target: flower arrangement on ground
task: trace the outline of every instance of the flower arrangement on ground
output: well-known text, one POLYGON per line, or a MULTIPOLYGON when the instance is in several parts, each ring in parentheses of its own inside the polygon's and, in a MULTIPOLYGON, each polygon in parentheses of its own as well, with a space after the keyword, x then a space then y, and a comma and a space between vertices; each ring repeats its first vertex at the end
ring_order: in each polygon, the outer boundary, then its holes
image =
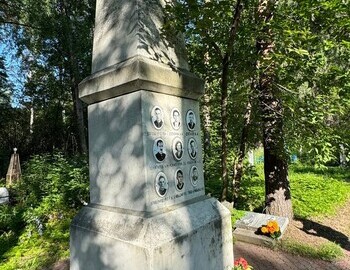
POLYGON ((234 265, 233 270, 252 270, 253 268, 253 267, 249 265, 247 261, 243 258, 242 257, 234 261, 234 265))
POLYGON ((281 236, 281 233, 280 228, 277 221, 276 220, 272 220, 267 223, 267 224, 262 226, 259 228, 261 233, 264 235, 270 236, 271 238, 276 239, 281 236))

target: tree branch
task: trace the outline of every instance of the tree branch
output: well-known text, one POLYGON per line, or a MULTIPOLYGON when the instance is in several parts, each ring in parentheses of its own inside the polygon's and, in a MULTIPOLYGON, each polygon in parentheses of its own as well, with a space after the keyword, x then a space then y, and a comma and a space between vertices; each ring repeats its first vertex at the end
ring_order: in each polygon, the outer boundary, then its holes
POLYGON ((225 55, 224 58, 226 57, 230 57, 231 56, 233 52, 233 48, 234 42, 238 28, 238 27, 240 20, 241 15, 243 8, 242 0, 237 0, 237 2, 235 8, 235 12, 232 20, 229 38, 227 42, 227 50, 225 55))
POLYGON ((20 26, 28 28, 39 29, 41 28, 39 27, 35 27, 31 25, 21 23, 13 21, 0 20, 0 25, 2 24, 6 24, 20 26))

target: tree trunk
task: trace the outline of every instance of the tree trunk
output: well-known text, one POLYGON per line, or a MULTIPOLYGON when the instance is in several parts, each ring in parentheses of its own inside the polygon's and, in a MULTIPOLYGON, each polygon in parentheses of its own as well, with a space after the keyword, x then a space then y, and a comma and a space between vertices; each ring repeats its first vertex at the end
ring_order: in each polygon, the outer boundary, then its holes
MULTIPOLYGON (((79 92, 78 85, 80 81, 79 70, 78 65, 78 61, 75 54, 73 46, 73 26, 71 21, 72 20, 68 19, 68 26, 67 33, 68 55, 70 66, 71 86, 71 90, 74 107, 76 127, 78 132, 79 144, 81 153, 87 153, 88 150, 87 145, 86 132, 84 110, 83 104, 79 97, 79 92)), ((64 10, 65 15, 70 18, 69 6, 67 8, 65 1, 62 1, 62 5, 64 10)))
MULTIPOLYGON (((210 154, 211 143, 210 138, 210 128, 211 124, 210 109, 210 91, 208 87, 206 84, 205 91, 203 98, 203 104, 202 108, 204 121, 204 144, 205 156, 211 155, 210 154)), ((205 65, 209 65, 209 54, 205 53, 204 57, 204 61, 205 65)))
POLYGON ((251 122, 252 104, 252 96, 253 95, 249 94, 246 106, 246 109, 243 122, 244 121, 241 135, 239 152, 238 155, 237 159, 234 165, 233 184, 233 196, 234 206, 238 201, 238 197, 241 181, 243 174, 243 162, 246 154, 247 146, 247 141, 249 129, 249 126, 251 122))
POLYGON ((227 105, 228 97, 228 83, 229 67, 233 53, 233 46, 238 27, 240 20, 243 7, 241 0, 237 0, 235 10, 230 29, 230 34, 227 43, 227 49, 222 59, 222 65, 221 88, 221 136, 222 140, 221 155, 221 160, 223 188, 222 187, 221 201, 225 201, 227 199, 228 191, 228 173, 227 166, 228 144, 228 129, 227 131, 228 123, 227 105))
POLYGON ((270 0, 260 0, 257 13, 258 25, 261 25, 259 36, 257 39, 257 47, 258 59, 257 63, 258 79, 257 89, 259 94, 259 99, 261 111, 263 134, 264 160, 265 190, 266 213, 270 214, 287 217, 291 219, 293 216, 290 187, 288 177, 288 173, 287 154, 285 149, 283 129, 283 109, 281 101, 276 94, 277 88, 273 87, 275 76, 275 64, 272 57, 275 46, 271 29, 269 25, 273 17, 273 11, 275 2, 270 0))
POLYGON ((228 125, 227 106, 228 92, 228 72, 229 60, 227 55, 223 61, 222 65, 223 67, 222 71, 221 86, 221 137, 222 141, 221 152, 221 162, 222 176, 223 186, 222 190, 221 201, 225 201, 227 198, 228 188, 227 165, 227 157, 228 151, 227 147, 228 143, 227 129, 228 125))
POLYGON ((203 104, 202 109, 203 113, 204 125, 204 149, 206 154, 210 152, 211 145, 210 138, 210 128, 211 124, 210 109, 210 103, 209 105, 210 100, 210 96, 207 92, 207 89, 206 92, 203 97, 203 104))

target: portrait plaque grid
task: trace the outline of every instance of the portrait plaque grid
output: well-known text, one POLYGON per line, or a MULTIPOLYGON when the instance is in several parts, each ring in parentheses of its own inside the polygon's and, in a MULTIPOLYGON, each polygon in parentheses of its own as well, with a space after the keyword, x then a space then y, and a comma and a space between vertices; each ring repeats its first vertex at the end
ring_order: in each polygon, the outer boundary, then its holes
POLYGON ((176 107, 174 107, 168 111, 159 106, 154 106, 151 111, 151 117, 152 126, 157 130, 155 134, 159 134, 157 138, 153 140, 153 156, 155 161, 159 164, 165 164, 163 165, 174 163, 170 166, 175 166, 175 170, 173 176, 169 179, 173 179, 170 186, 166 173, 160 168, 154 181, 154 187, 156 192, 159 197, 164 197, 170 194, 173 187, 176 192, 183 192, 186 188, 186 181, 190 182, 192 187, 196 187, 200 180, 198 166, 191 166, 188 171, 183 169, 189 166, 185 164, 196 164, 196 160, 198 159, 198 146, 197 139, 198 133, 196 133, 198 128, 196 114, 193 109, 188 109, 183 119, 182 119, 180 110, 176 107), (172 137, 171 146, 172 155, 168 155, 166 146, 170 144, 168 137, 172 137), (190 132, 185 132, 183 128, 185 124, 188 131, 190 132), (182 162, 185 152, 187 152, 185 160, 182 162), (170 127, 175 132, 168 132, 170 127), (183 144, 185 139, 188 144, 183 144), (187 136, 191 136, 187 140, 187 136))

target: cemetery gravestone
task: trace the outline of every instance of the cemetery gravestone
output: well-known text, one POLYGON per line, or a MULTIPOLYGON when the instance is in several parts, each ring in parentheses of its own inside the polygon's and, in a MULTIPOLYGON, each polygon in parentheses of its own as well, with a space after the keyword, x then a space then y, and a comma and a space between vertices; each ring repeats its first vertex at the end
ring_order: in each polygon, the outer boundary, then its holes
POLYGON ((2 187, 0 187, 0 205, 4 204, 8 204, 9 202, 9 193, 7 189, 8 188, 2 187))
POLYGON ((267 224, 271 220, 276 220, 280 227, 281 235, 280 237, 281 239, 288 226, 289 220, 288 218, 284 217, 277 216, 252 212, 247 212, 244 216, 236 222, 235 227, 236 227, 233 233, 236 239, 240 241, 261 245, 269 246, 273 246, 275 244, 275 240, 267 236, 257 234, 258 229, 262 226, 267 224))
POLYGON ((164 2, 159 0, 96 0, 96 22, 94 38, 92 75, 80 83, 80 98, 88 104, 89 138, 90 204, 82 209, 71 224, 71 269, 160 269, 192 269, 231 269, 233 262, 232 239, 230 212, 215 199, 205 196, 198 98, 203 94, 204 82, 189 72, 181 39, 169 39, 160 32, 164 19, 163 10, 164 2))

